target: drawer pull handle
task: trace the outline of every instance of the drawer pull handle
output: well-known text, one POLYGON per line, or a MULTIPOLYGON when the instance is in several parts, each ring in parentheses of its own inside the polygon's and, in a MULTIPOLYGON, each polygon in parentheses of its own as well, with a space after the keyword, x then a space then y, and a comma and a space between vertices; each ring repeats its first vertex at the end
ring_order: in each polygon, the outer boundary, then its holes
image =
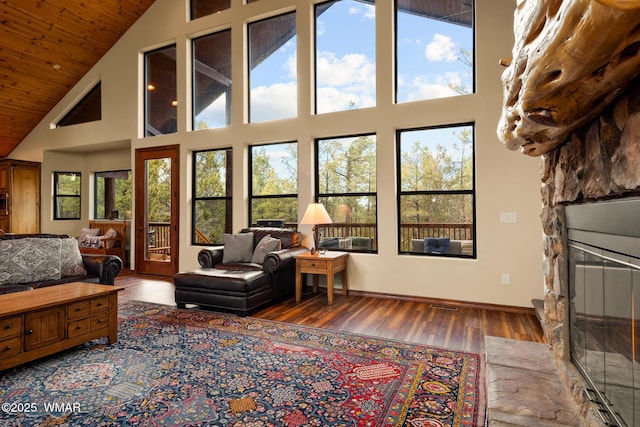
POLYGON ((7 324, 5 327, 6 331, 7 330, 12 328, 12 324, 7 324))
POLYGON ((99 319, 97 322, 98 324, 102 324, 103 323, 103 319, 99 319))
POLYGON ((82 311, 81 307, 77 307, 75 311, 78 312, 82 311))
POLYGON ((103 304, 103 302, 100 302, 96 305, 99 307, 101 307, 103 304))
POLYGON ((82 328, 81 325, 77 325, 76 328, 76 330, 80 330, 82 328))
POLYGON ((12 349, 12 346, 11 345, 7 345, 5 348, 5 351, 8 351, 12 349))
POLYGON ((314 263, 312 263, 312 267, 315 267, 317 265, 314 263))
POLYGON ((31 329, 30 329, 26 331, 26 334, 29 335, 33 334, 33 330, 31 329))

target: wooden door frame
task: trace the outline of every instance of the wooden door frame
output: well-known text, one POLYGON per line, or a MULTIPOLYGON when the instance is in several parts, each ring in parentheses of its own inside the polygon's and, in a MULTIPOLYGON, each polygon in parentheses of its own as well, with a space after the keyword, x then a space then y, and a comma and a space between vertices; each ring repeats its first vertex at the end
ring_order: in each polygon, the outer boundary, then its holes
POLYGON ((168 276, 172 276, 178 272, 179 258, 179 181, 180 174, 179 164, 179 144, 155 147, 135 149, 135 164, 136 168, 135 179, 135 203, 136 213, 134 223, 135 249, 135 268, 138 273, 168 276), (145 204, 146 198, 146 173, 145 162, 150 159, 171 158, 171 205, 170 262, 145 260, 145 249, 148 239, 147 231, 145 225, 146 208, 145 204))

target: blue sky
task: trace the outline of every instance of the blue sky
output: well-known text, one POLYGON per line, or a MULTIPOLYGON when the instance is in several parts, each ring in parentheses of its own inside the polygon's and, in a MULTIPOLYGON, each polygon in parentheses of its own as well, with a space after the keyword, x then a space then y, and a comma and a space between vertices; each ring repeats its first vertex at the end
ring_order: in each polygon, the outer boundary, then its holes
MULTIPOLYGON (((318 87, 317 101, 319 113, 365 107, 375 105, 375 81, 376 69, 375 46, 375 6, 352 0, 342 0, 332 5, 319 17, 316 28, 317 55, 316 60, 318 87)), ((460 48, 472 52, 472 29, 401 12, 398 17, 398 102, 437 98, 456 95, 449 85, 453 83, 473 88, 469 67, 458 60, 460 48)), ((295 37, 251 71, 251 121, 255 122, 297 116, 297 94, 296 57, 297 41, 295 37)), ((218 110, 225 105, 219 100, 210 110, 218 110)))

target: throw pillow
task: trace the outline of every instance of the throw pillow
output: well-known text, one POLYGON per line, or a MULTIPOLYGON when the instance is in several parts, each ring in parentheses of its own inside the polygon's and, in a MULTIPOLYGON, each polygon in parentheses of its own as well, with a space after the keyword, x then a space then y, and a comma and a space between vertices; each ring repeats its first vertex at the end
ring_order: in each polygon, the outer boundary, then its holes
POLYGON ((61 241, 61 277, 82 276, 87 274, 86 268, 85 268, 79 248, 78 243, 75 238, 63 238, 61 241))
POLYGON ((274 238, 269 234, 264 236, 256 246, 251 261, 252 263, 263 264, 264 259, 267 254, 273 251, 280 250, 281 248, 281 242, 278 238, 274 238))
MULTIPOLYGON (((103 237, 105 239, 112 239, 118 237, 118 235, 117 231, 112 228, 109 228, 103 237)), ((106 243, 106 248, 109 249, 113 248, 115 242, 112 240, 108 240, 104 243, 106 243)))
POLYGON ((102 246, 102 237, 104 236, 95 236, 85 235, 80 242, 80 246, 82 247, 93 248, 98 248, 102 246))
POLYGON ((82 228, 78 239, 81 240, 86 236, 98 236, 102 230, 98 228, 82 228))
POLYGON ((450 238, 430 238, 428 237, 424 239, 424 253, 443 254, 449 254, 450 238))
POLYGON ((0 284, 8 284, 29 283, 50 280, 56 280, 61 278, 61 238, 23 238, 12 240, 0 240, 0 284))
POLYGON ((246 232, 248 233, 231 234, 223 233, 223 242, 224 246, 223 257, 223 263, 244 262, 251 262, 253 251, 253 246, 254 232, 246 232))

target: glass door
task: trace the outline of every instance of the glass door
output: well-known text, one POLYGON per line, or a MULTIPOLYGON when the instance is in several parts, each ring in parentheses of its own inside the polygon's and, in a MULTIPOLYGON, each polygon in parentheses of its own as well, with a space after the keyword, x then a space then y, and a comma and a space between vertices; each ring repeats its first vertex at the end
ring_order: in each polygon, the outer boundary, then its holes
POLYGON ((178 176, 178 146, 170 146, 156 148, 136 150, 136 228, 135 232, 136 252, 136 269, 138 273, 171 276, 177 273, 178 259, 178 176))

